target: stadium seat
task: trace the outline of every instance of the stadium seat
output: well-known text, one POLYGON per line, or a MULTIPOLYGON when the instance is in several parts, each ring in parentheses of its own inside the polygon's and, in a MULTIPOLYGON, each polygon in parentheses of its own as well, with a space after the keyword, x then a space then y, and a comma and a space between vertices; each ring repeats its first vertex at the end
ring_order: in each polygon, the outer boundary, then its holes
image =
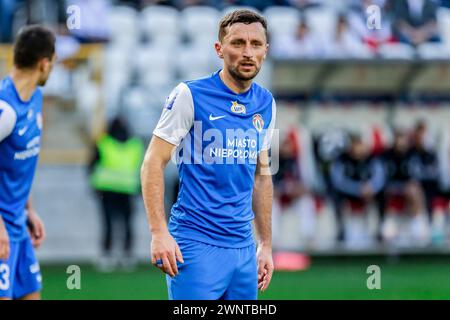
POLYGON ((242 9, 246 9, 254 11, 258 13, 260 13, 260 11, 254 7, 250 6, 242 5, 230 5, 232 6, 228 6, 222 10, 221 15, 221 17, 225 16, 227 14, 236 10, 242 9))
POLYGON ((279 6, 273 6, 268 8, 263 12, 268 22, 268 29, 271 36, 275 37, 279 37, 290 33, 294 33, 296 29, 300 22, 300 17, 299 13, 297 9, 291 7, 279 6))
POLYGON ((447 50, 450 50, 450 9, 448 8, 439 8, 437 12, 437 20, 438 24, 439 32, 442 38, 442 41, 447 50))
POLYGON ((187 46, 180 47, 177 62, 177 66, 181 80, 188 80, 203 77, 216 70, 216 68, 220 60, 217 57, 211 47, 211 51, 204 50, 204 48, 193 45, 185 45, 187 46))
POLYGON ((152 130, 156 124, 161 112, 162 104, 146 87, 138 86, 132 86, 125 89, 123 93, 123 110, 127 117, 128 121, 132 124, 133 132, 135 134, 142 137, 147 137, 151 136, 152 130))
POLYGON ((447 59, 449 56, 450 52, 448 47, 442 43, 426 43, 419 45, 417 48, 417 52, 419 56, 420 57, 424 59, 447 59))
POLYGON ((120 44, 115 43, 106 47, 104 62, 103 83, 103 90, 105 99, 106 109, 114 111, 118 108, 119 104, 120 92, 128 83, 130 79, 132 68, 130 68, 130 56, 127 48, 123 48, 120 44))
POLYGON ((139 38, 138 17, 137 12, 135 9, 125 6, 113 6, 110 11, 108 18, 108 28, 112 43, 119 45, 123 48, 129 48, 133 46, 138 42, 139 38))
POLYGON ((390 59, 404 59, 409 60, 414 58, 415 52, 414 48, 407 44, 401 43, 386 43, 388 44, 384 44, 380 45, 379 49, 379 53, 383 58, 390 59))
POLYGON ((171 7, 159 5, 152 5, 143 9, 140 16, 141 20, 141 28, 143 35, 146 39, 159 46, 164 46, 170 48, 175 48, 180 40, 180 34, 179 13, 177 9, 171 7))
POLYGON ((195 43, 205 43, 212 46, 217 37, 218 24, 220 19, 220 12, 214 8, 206 6, 194 6, 184 9, 181 13, 181 20, 182 28, 189 41, 195 43))
POLYGON ((145 46, 141 46, 136 49, 134 65, 140 83, 151 89, 157 89, 166 90, 174 83, 176 76, 176 69, 173 52, 168 48, 163 46, 161 47, 157 45, 149 45, 145 46))
POLYGON ((336 26, 337 14, 333 9, 324 7, 319 7, 307 10, 306 9, 305 15, 306 23, 310 28, 312 33, 317 35, 321 40, 325 41, 330 38, 330 36, 334 34, 335 26, 336 26))

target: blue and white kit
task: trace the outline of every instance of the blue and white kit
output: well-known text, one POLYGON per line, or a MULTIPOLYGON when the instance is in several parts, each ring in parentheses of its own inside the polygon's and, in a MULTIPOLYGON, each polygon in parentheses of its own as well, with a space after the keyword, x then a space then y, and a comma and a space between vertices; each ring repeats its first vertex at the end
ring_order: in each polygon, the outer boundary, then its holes
POLYGON ((252 209, 252 197, 256 164, 259 153, 270 148, 276 113, 276 106, 271 93, 255 83, 244 93, 236 94, 224 84, 219 75, 220 70, 210 76, 197 80, 180 83, 172 92, 167 100, 162 114, 153 134, 178 147, 176 155, 180 184, 178 198, 171 211, 169 230, 179 245, 185 262, 179 265, 179 274, 173 278, 167 277, 170 299, 257 299, 257 270, 255 241, 253 236, 252 223, 254 216, 252 209))
POLYGON ((22 101, 15 87, 12 78, 8 76, 0 82, 0 214, 5 224, 10 242, 10 255, 8 260, 0 260, 0 297, 19 298, 27 294, 41 290, 41 277, 38 264, 27 229, 27 217, 25 207, 28 200, 40 149, 40 143, 42 127, 42 107, 43 97, 39 87, 28 101, 22 101))

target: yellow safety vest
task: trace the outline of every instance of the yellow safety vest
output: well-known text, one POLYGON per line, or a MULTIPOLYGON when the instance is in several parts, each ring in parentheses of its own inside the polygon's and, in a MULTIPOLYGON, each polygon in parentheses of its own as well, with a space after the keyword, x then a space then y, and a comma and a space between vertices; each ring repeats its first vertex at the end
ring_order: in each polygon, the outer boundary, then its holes
POLYGON ((140 188, 140 167, 142 162, 144 151, 143 143, 138 138, 132 138, 124 142, 119 141, 108 135, 104 135, 97 143, 100 159, 95 168, 90 178, 91 185, 98 190, 115 192, 129 194, 135 194, 139 192, 140 188))

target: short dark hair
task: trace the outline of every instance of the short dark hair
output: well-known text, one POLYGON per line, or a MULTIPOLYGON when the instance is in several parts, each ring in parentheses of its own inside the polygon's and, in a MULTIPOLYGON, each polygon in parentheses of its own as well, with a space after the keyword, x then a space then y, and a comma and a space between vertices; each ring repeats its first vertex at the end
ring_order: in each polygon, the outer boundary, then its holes
POLYGON ((220 20, 219 27, 219 32, 218 37, 221 42, 226 35, 226 28, 236 23, 242 23, 246 24, 257 23, 257 22, 261 23, 265 30, 266 37, 267 39, 267 20, 261 15, 251 10, 245 9, 239 9, 229 13, 220 20))
POLYGON ((18 32, 14 47, 14 65, 18 68, 25 69, 34 68, 41 59, 46 58, 51 59, 55 52, 55 36, 52 31, 40 25, 32 25, 21 28, 18 32))

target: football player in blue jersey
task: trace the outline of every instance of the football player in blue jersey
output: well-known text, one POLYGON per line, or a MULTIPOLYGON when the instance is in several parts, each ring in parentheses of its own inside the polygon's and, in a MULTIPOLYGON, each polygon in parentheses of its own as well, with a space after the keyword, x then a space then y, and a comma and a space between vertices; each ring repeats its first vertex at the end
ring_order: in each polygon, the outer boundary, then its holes
POLYGON ((267 23, 264 17, 250 10, 237 10, 225 16, 220 23, 218 40, 215 44, 216 53, 223 61, 223 68, 204 78, 180 83, 168 97, 160 119, 154 131, 141 171, 143 194, 152 236, 151 249, 151 261, 166 274, 169 299, 193 299, 197 300, 230 299, 257 299, 258 289, 265 291, 269 285, 273 271, 271 232, 271 214, 273 189, 269 163, 269 152, 275 121, 276 107, 272 93, 253 82, 268 53, 267 23), (171 210, 170 221, 166 223, 163 201, 164 191, 164 168, 174 153, 178 168, 180 183, 178 198, 171 210), (257 235, 255 240, 253 233, 253 220, 257 235))
POLYGON ((45 231, 43 223, 33 208, 30 193, 39 153, 42 128, 42 108, 43 96, 41 91, 38 87, 46 83, 55 61, 55 37, 52 32, 41 26, 34 25, 25 27, 19 32, 14 47, 14 67, 10 74, 0 81, 0 299, 40 299, 41 279, 39 265, 35 255, 33 247, 37 248, 45 238, 45 231))

